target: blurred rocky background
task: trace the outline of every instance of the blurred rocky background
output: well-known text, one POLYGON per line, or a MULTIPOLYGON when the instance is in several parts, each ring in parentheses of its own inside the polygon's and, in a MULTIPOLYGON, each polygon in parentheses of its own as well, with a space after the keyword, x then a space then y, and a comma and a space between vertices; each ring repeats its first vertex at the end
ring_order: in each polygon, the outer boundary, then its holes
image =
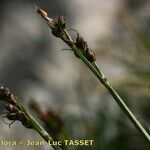
MULTIPOLYGON (((0 82, 8 87, 22 99, 22 103, 24 103, 46 128, 57 139, 95 139, 93 147, 84 147, 84 149, 95 150, 148 150, 148 145, 122 111, 107 91, 81 61, 73 56, 73 52, 67 51, 61 51, 61 49, 66 47, 62 41, 52 36, 50 29, 43 20, 34 10, 34 4, 46 10, 51 17, 57 18, 61 12, 65 13, 67 18, 68 28, 76 29, 88 42, 90 48, 95 51, 97 59, 97 63, 111 83, 119 93, 149 133, 150 111, 150 94, 149 90, 150 86, 150 71, 149 67, 150 61, 149 57, 150 51, 150 32, 149 28, 150 24, 150 4, 149 0, 72 0, 11 0, 0 0, 0 7, 0 82), (41 117, 47 113, 49 124, 41 117), (37 108, 32 107, 33 101, 37 108)), ((15 122, 10 128, 0 120, 0 140, 20 140, 24 141, 30 139, 43 140, 36 132, 24 128, 19 122, 15 122)), ((16 146, 0 146, 0 149, 10 150, 43 149, 49 149, 49 147, 27 147, 26 145, 16 146)), ((70 147, 71 150, 83 149, 83 147, 70 147)), ((70 32, 73 37, 77 34, 70 32)))

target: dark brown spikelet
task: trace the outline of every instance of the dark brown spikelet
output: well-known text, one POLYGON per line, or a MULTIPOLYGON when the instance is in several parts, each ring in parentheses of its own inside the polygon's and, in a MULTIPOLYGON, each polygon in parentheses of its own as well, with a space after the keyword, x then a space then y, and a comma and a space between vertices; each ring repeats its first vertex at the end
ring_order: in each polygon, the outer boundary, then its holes
POLYGON ((4 121, 4 118, 6 118, 11 121, 12 121, 9 125, 9 127, 16 121, 20 121, 24 127, 28 128, 33 129, 33 126, 32 126, 30 118, 27 117, 25 113, 14 105, 10 104, 11 103, 6 103, 5 108, 7 111, 6 115, 2 118, 2 119, 5 124, 9 124, 4 121))
POLYGON ((19 109, 15 106, 11 104, 7 103, 5 106, 6 110, 12 113, 15 113, 19 111, 19 109))
POLYGON ((21 122, 22 123, 24 127, 28 128, 32 128, 33 130, 33 126, 32 126, 30 118, 26 115, 26 111, 25 113, 23 108, 22 107, 22 106, 18 100, 18 98, 13 94, 12 93, 8 88, 3 86, 2 84, 0 87, 0 100, 6 103, 5 105, 5 109, 7 110, 6 116, 2 118, 6 118, 11 121, 13 122, 9 124, 9 128, 10 126, 10 125, 16 121, 16 120, 21 122))
POLYGON ((58 19, 59 20, 52 19, 54 18, 49 18, 47 12, 37 6, 35 6, 35 11, 40 15, 46 20, 48 25, 49 25, 52 30, 52 34, 57 37, 61 37, 61 33, 64 28, 65 30, 66 24, 66 22, 64 16, 61 14, 58 19))
POLYGON ((2 84, 0 87, 0 100, 7 102, 14 105, 18 105, 19 107, 17 100, 16 101, 17 97, 13 94, 12 94, 10 90, 6 87, 5 88, 2 84))
POLYGON ((85 50, 88 46, 86 41, 78 34, 77 38, 76 39, 76 43, 75 43, 78 49, 79 48, 85 50))
POLYGON ((96 60, 96 56, 94 52, 95 51, 90 50, 92 49, 87 48, 85 52, 86 52, 87 58, 90 62, 94 62, 96 60))
POLYGON ((78 32, 79 31, 77 31, 74 29, 70 29, 67 31, 73 31, 77 33, 77 36, 75 42, 76 47, 83 50, 87 50, 86 49, 88 46, 86 41, 82 38, 78 32))
MULTIPOLYGON (((77 37, 75 43, 76 47, 82 50, 82 51, 85 56, 90 62, 94 62, 96 59, 96 55, 95 54, 92 50, 88 48, 88 44, 87 43, 80 35, 77 31, 73 29, 68 29, 74 31, 77 33, 77 37)), ((81 58, 78 56, 78 53, 77 55, 75 51, 74 53, 77 58, 81 58)))

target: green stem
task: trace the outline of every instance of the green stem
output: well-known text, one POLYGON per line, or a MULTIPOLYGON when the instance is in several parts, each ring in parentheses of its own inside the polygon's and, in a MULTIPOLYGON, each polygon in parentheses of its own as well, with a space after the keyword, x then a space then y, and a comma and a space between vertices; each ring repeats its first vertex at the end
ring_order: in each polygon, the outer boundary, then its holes
MULTIPOLYGON (((21 106, 21 108, 25 113, 30 120, 30 123, 34 129, 36 131, 41 135, 46 142, 54 143, 52 142, 54 141, 51 135, 46 132, 46 131, 34 118, 25 108, 24 106, 20 104, 21 106)), ((53 145, 52 143, 51 147, 52 146, 54 150, 61 150, 61 148, 57 145, 53 145)))
MULTIPOLYGON (((86 64, 88 68, 92 71, 99 80, 107 89, 112 96, 126 115, 131 121, 137 129, 145 138, 148 142, 149 144, 150 142, 150 135, 148 133, 140 123, 135 116, 128 107, 125 103, 124 101, 113 88, 107 80, 103 74, 100 70, 95 63, 92 63, 87 60, 87 59, 80 51, 75 45, 69 45, 73 51, 77 53, 82 61, 86 64)), ((68 39, 70 39, 70 41, 72 41, 71 37, 69 35, 66 31, 64 31, 65 33, 65 37, 66 35, 67 39, 61 39, 64 41, 68 39)))
POLYGON ((128 107, 122 99, 113 88, 112 86, 108 86, 107 88, 108 90, 119 105, 128 117, 132 122, 139 132, 145 137, 148 142, 149 144, 150 142, 150 135, 148 133, 140 123, 128 107))

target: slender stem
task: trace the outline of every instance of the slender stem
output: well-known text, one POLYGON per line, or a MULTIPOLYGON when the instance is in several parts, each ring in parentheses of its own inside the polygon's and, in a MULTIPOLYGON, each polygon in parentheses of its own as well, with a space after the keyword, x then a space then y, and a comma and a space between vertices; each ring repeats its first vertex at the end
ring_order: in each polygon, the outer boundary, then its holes
MULTIPOLYGON (((113 88, 105 77, 103 73, 100 70, 96 64, 94 63, 89 62, 87 59, 80 51, 75 45, 69 45, 72 49, 72 50, 78 54, 80 58, 87 66, 95 75, 99 80, 107 89, 112 96, 126 115, 131 121, 137 129, 145 138, 148 142, 150 145, 150 135, 148 133, 140 123, 135 116, 131 111, 127 105, 126 105, 124 101, 113 88)), ((69 38, 72 42, 72 40, 68 33, 65 30, 65 34, 67 37, 68 40, 69 38)))
MULTIPOLYGON (((26 114, 27 116, 30 120, 30 124, 33 126, 34 130, 38 132, 43 138, 46 142, 54 143, 52 142, 54 141, 51 135, 47 133, 47 132, 34 118, 25 108, 24 106, 20 104, 22 109, 26 114)), ((54 150, 61 150, 61 148, 57 145, 53 145, 52 143, 51 147, 52 146, 54 150)))
POLYGON ((122 99, 113 88, 112 86, 107 86, 109 87, 106 87, 116 101, 122 109, 126 114, 128 117, 132 122, 137 129, 146 139, 150 144, 150 135, 148 133, 140 123, 128 107, 122 99))

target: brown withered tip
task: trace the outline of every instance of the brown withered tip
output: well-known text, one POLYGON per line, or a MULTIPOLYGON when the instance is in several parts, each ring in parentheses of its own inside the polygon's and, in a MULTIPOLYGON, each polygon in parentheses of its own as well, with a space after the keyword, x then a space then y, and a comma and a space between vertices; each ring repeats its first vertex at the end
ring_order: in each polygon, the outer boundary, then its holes
POLYGON ((39 14, 47 21, 52 21, 53 19, 48 17, 48 16, 47 12, 36 5, 34 5, 35 9, 34 10, 39 14))
POLYGON ((35 9, 35 11, 39 13, 45 15, 43 16, 47 16, 47 12, 41 9, 36 5, 34 5, 35 9))
POLYGON ((55 20, 51 18, 49 18, 47 12, 36 5, 34 5, 35 9, 36 12, 40 15, 46 20, 48 25, 52 28, 55 28, 56 24, 57 24, 55 20))

